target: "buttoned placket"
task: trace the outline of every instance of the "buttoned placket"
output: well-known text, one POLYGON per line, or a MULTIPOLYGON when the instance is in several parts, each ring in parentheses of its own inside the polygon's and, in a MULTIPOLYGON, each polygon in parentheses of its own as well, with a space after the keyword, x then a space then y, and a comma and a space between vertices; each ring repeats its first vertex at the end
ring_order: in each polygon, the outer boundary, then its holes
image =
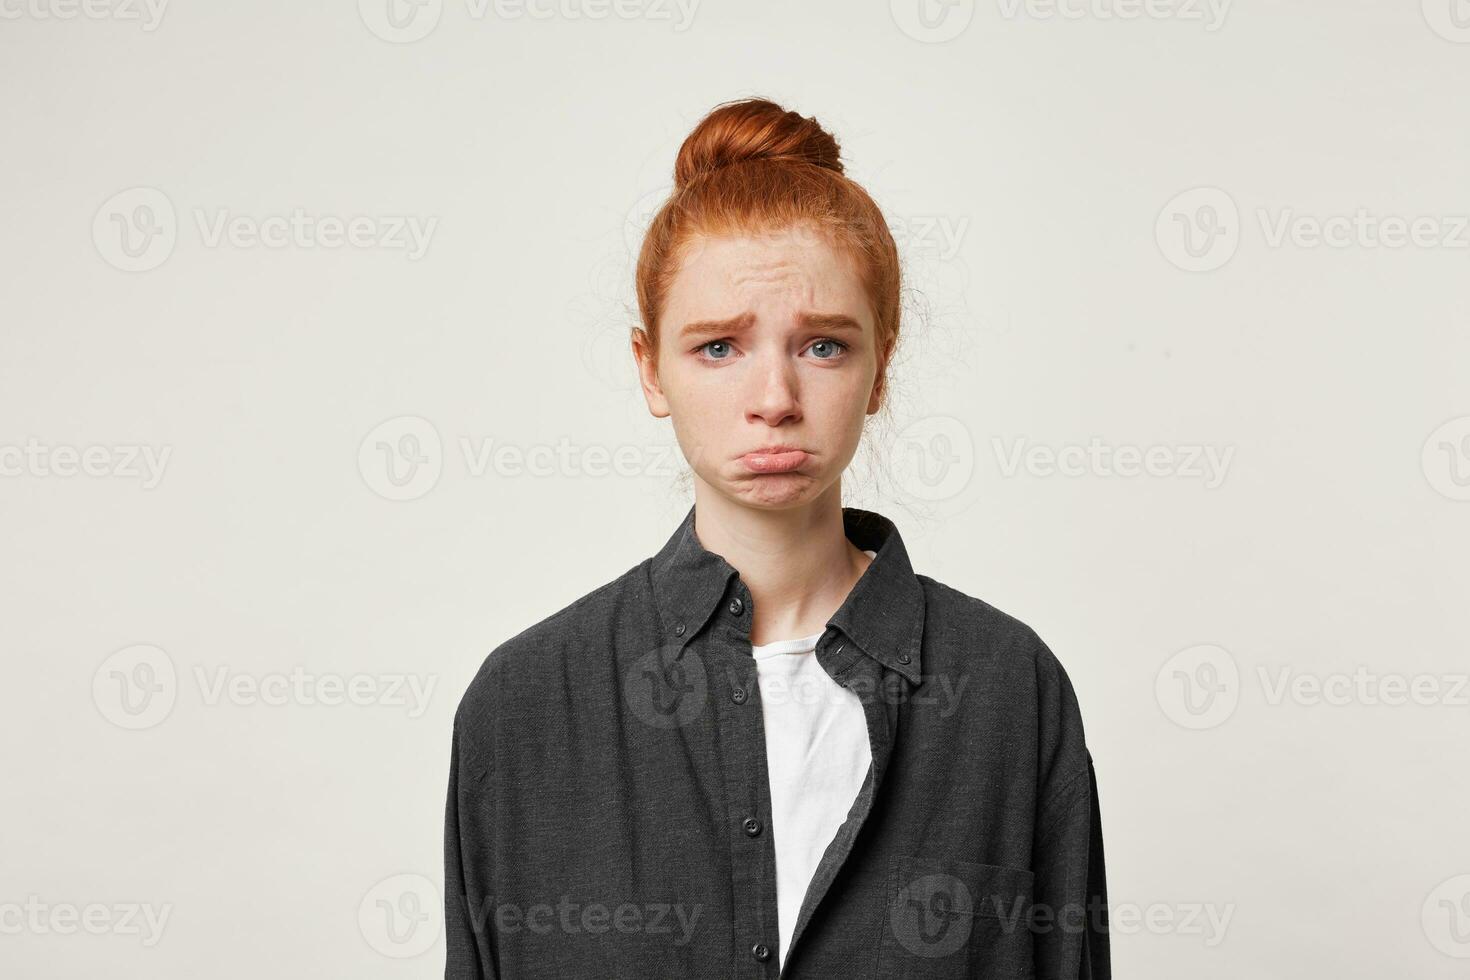
POLYGON ((872 763, 848 815, 825 852, 808 886, 784 961, 778 955, 780 940, 776 883, 776 856, 769 818, 771 804, 765 731, 758 673, 751 646, 752 598, 737 574, 732 576, 708 629, 696 637, 685 622, 674 625, 674 634, 685 639, 680 650, 695 642, 710 680, 709 701, 713 708, 712 731, 722 760, 729 832, 733 920, 732 929, 734 976, 786 978, 803 931, 848 857, 877 796, 891 754, 902 698, 893 696, 893 685, 911 683, 864 655, 838 630, 829 628, 819 640, 815 653, 821 666, 838 683, 849 688, 861 681, 857 690, 866 718, 872 763))
POLYGON ((808 923, 851 853, 854 844, 873 807, 891 756, 905 693, 913 684, 906 678, 861 653, 850 641, 834 630, 830 630, 819 640, 816 652, 819 663, 837 683, 850 688, 856 683, 867 723, 871 761, 869 770, 845 821, 840 825, 817 867, 804 897, 780 976, 783 980, 793 975, 788 970, 808 923))

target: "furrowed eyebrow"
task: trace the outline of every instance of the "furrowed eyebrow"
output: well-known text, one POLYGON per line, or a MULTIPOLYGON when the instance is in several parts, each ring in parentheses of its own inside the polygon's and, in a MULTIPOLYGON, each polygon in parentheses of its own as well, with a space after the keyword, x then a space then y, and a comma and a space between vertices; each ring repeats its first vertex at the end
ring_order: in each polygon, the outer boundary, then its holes
MULTIPOLYGON (((751 312, 723 320, 710 320, 689 322, 681 329, 680 334, 685 338, 708 336, 718 337, 748 330, 754 324, 755 316, 751 312)), ((805 313, 800 316, 801 324, 808 328, 831 332, 852 331, 861 333, 862 327, 855 319, 844 314, 805 313)))
POLYGON ((746 313, 724 320, 710 320, 690 322, 681 329, 680 336, 687 338, 706 336, 713 336, 717 337, 747 330, 754 324, 755 318, 754 313, 746 313))
POLYGON ((808 313, 801 316, 801 320, 804 326, 830 332, 838 332, 846 330, 861 332, 863 327, 853 318, 844 314, 830 314, 808 313))

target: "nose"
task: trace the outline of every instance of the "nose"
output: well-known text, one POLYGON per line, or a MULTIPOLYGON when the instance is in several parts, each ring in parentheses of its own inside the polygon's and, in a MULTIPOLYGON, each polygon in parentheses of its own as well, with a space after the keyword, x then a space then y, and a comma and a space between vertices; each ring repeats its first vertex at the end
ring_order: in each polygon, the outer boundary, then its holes
POLYGON ((795 366, 784 356, 768 353, 755 359, 750 376, 751 391, 748 397, 747 421, 760 421, 770 426, 776 426, 800 416, 795 366))

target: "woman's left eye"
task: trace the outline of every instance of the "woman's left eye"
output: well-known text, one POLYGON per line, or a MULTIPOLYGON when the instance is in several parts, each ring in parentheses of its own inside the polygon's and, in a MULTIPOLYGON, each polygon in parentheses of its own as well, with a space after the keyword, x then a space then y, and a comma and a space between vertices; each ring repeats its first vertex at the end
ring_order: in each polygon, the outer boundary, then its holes
POLYGON ((813 343, 810 349, 816 352, 824 348, 832 352, 830 353, 817 353, 817 359, 832 359, 842 352, 848 349, 845 343, 829 338, 824 338, 813 343))

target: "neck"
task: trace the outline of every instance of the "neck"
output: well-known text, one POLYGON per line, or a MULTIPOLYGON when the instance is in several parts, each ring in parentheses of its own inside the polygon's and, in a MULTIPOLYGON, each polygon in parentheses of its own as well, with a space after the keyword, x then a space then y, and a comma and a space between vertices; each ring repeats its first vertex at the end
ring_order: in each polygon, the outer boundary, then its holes
POLYGON ((721 495, 695 477, 695 531, 702 547, 722 557, 739 572, 753 599, 752 644, 760 644, 819 633, 872 561, 845 536, 841 503, 840 480, 814 501, 795 507, 779 509, 754 508, 721 495))

